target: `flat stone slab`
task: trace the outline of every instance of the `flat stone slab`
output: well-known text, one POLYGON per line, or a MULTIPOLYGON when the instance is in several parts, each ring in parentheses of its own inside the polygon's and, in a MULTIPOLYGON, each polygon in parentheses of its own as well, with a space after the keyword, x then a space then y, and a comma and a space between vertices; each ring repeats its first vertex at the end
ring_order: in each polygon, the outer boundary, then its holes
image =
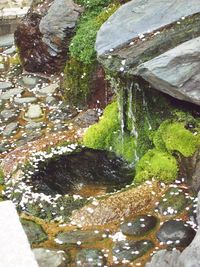
POLYGON ((13 86, 14 85, 10 82, 3 81, 1 82, 0 80, 0 90, 4 91, 8 89, 11 89, 13 86))
POLYGON ((199 72, 200 68, 200 63, 199 59, 200 55, 200 37, 198 37, 182 44, 166 52, 155 58, 140 65, 137 69, 136 74, 140 76, 150 83, 153 87, 176 98, 194 103, 200 106, 200 76, 199 72))
POLYGON ((30 103, 36 102, 37 100, 37 98, 35 97, 27 97, 17 98, 17 96, 14 100, 14 103, 20 105, 30 103))
POLYGON ((22 93, 23 91, 23 89, 19 88, 13 88, 15 89, 10 89, 0 95, 0 100, 8 100, 13 97, 17 95, 22 93))
POLYGON ((37 91, 37 94, 42 95, 46 96, 44 95, 50 95, 54 93, 59 86, 56 82, 55 84, 51 84, 45 87, 44 87, 37 91))
POLYGON ((6 47, 13 46, 14 42, 14 35, 12 34, 6 34, 8 35, 4 35, 0 37, 0 47, 6 47))
POLYGON ((152 32, 156 30, 174 22, 184 17, 200 12, 200 0, 190 0, 192 1, 184 0, 179 1, 175 0, 170 0, 166 1, 160 0, 134 0, 129 2, 118 9, 102 26, 99 31, 97 35, 96 44, 96 50, 99 56, 103 54, 111 49, 114 49, 136 38, 140 37, 144 34, 152 32))
POLYGON ((29 245, 28 240, 20 223, 14 204, 10 201, 0 202, 0 255, 1 259, 0 262, 0 266, 5 267, 18 267, 16 266, 25 267, 38 267, 38 265, 31 250, 29 245))

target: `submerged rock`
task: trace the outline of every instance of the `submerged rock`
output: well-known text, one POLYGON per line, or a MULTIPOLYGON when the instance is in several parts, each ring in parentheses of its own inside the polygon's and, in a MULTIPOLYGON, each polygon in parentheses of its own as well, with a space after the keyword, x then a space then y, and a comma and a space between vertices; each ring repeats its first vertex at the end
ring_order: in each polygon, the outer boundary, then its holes
POLYGON ((83 249, 77 254, 76 259, 76 266, 79 267, 89 267, 104 266, 105 262, 105 259, 101 250, 95 249, 83 249))
POLYGON ((36 248, 32 250, 36 259, 38 263, 39 267, 66 267, 70 260, 70 259, 69 255, 65 252, 60 250, 52 249, 38 248, 36 248))
POLYGON ((89 243, 97 241, 101 241, 104 238, 108 236, 105 233, 105 237, 103 237, 103 232, 96 231, 98 232, 92 231, 84 231, 78 230, 76 231, 66 232, 60 233, 58 234, 56 239, 58 242, 59 243, 71 245, 79 244, 77 242, 85 243, 89 243))
POLYGON ((22 223, 24 229, 30 243, 33 244, 37 244, 42 242, 48 239, 47 235, 44 231, 41 225, 38 224, 34 222, 29 220, 21 219, 21 223, 22 223))
POLYGON ((16 44, 19 50, 20 59, 25 70, 32 72, 48 73, 49 74, 61 71, 65 65, 68 47, 70 40, 73 35, 76 23, 82 10, 83 9, 71 0, 54 0, 56 1, 49 0, 42 3, 34 0, 28 13, 19 25, 15 33, 15 38, 16 44))
POLYGON ((132 221, 130 221, 123 223, 120 227, 123 234, 133 236, 142 236, 146 234, 153 229, 154 229, 158 221, 156 217, 149 215, 142 215, 144 216, 140 216, 132 221))
POLYGON ((113 256, 117 259, 115 260, 119 261, 125 260, 132 261, 142 256, 149 250, 154 246, 152 242, 148 240, 141 240, 139 241, 121 241, 116 244, 113 248, 113 256))
POLYGON ((158 238, 160 242, 162 242, 171 246, 178 246, 185 247, 189 245, 192 241, 196 233, 194 229, 193 229, 188 225, 186 225, 184 221, 181 221, 172 220, 165 222, 161 227, 157 234, 157 238, 158 238))
POLYGON ((146 62, 139 66, 137 70, 137 74, 144 78, 147 81, 155 88, 176 98, 182 100, 191 102, 200 105, 200 85, 199 72, 200 64, 199 60, 200 54, 200 37, 199 37, 186 42, 167 52, 151 60, 146 62))

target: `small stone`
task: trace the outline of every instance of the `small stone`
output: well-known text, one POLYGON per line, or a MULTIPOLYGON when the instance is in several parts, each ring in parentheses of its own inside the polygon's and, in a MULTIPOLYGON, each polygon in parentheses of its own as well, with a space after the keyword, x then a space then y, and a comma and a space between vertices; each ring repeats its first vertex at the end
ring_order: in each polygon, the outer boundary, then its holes
POLYGON ((29 118, 30 119, 36 119, 42 117, 42 110, 40 106, 41 105, 35 104, 31 104, 33 105, 30 105, 27 112, 26 111, 25 117, 29 118))
POLYGON ((116 244, 113 248, 112 253, 113 251, 113 256, 117 258, 116 259, 120 261, 125 260, 132 261, 142 256, 155 245, 149 240, 140 240, 138 241, 121 241, 117 243, 116 244))
POLYGON ((1 110, 1 114, 0 112, 2 118, 4 118, 2 119, 8 122, 10 122, 14 120, 17 116, 16 111, 13 109, 6 109, 2 111, 1 110))
POLYGON ((44 231, 41 225, 38 224, 33 221, 24 219, 21 219, 21 223, 22 223, 24 229, 30 243, 33 244, 38 244, 48 239, 48 237, 46 233, 44 231))
POLYGON ((44 87, 37 91, 38 94, 40 95, 44 95, 53 94, 59 86, 56 82, 55 84, 51 84, 48 86, 44 87))
POLYGON ((81 241, 81 243, 88 243, 102 240, 103 239, 102 234, 102 232, 96 233, 93 231, 86 231, 76 230, 78 231, 73 231, 60 233, 57 235, 57 239, 65 244, 77 244, 78 241, 81 241))
POLYGON ((194 229, 193 230, 190 226, 186 226, 184 221, 181 221, 172 220, 165 222, 160 228, 160 229, 157 234, 157 237, 159 241, 169 245, 175 246, 177 245, 183 247, 187 247, 192 241, 196 233, 194 229), (175 242, 178 241, 180 242, 175 242))
POLYGON ((37 98, 35 97, 23 97, 21 98, 15 98, 14 101, 15 104, 23 104, 32 103, 37 101, 37 98))
POLYGON ((0 90, 5 91, 8 89, 11 89, 13 86, 14 85, 10 82, 0 82, 0 90))
POLYGON ((39 267, 64 267, 69 265, 67 265, 70 261, 70 257, 66 252, 54 249, 36 248, 32 250, 38 263, 39 267))
POLYGON ((132 221, 125 222, 120 226, 122 233, 126 235, 137 236, 142 236, 153 229, 154 229, 158 221, 156 217, 152 216, 143 215, 138 217, 132 221))
POLYGON ((42 123, 40 122, 36 122, 32 121, 28 123, 27 123, 25 127, 25 128, 29 130, 32 129, 37 129, 42 127, 42 123))
POLYGON ((10 136, 18 127, 18 123, 16 122, 12 122, 10 123, 6 126, 6 127, 3 132, 3 136, 10 136))
POLYGON ((16 95, 21 94, 23 91, 24 90, 20 88, 16 88, 14 89, 10 89, 0 95, 0 99, 3 100, 8 100, 16 95))
POLYGON ((83 249, 77 254, 76 259, 76 266, 79 267, 94 267, 101 266, 103 267, 106 263, 105 264, 105 259, 101 250, 95 249, 83 249))

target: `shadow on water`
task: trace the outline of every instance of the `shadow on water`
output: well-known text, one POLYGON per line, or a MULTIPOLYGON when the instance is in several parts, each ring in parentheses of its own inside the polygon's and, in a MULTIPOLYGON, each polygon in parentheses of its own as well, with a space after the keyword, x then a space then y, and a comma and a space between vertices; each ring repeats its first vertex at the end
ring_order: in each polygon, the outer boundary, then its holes
POLYGON ((31 182, 34 188, 37 192, 41 192, 52 195, 59 194, 80 195, 84 197, 96 196, 115 191, 120 189, 131 183, 133 179, 133 172, 128 166, 128 164, 121 159, 116 157, 115 154, 100 150, 95 150, 87 148, 85 148, 67 155, 62 155, 58 157, 50 159, 48 162, 41 162, 39 165, 38 171, 33 174, 31 182))

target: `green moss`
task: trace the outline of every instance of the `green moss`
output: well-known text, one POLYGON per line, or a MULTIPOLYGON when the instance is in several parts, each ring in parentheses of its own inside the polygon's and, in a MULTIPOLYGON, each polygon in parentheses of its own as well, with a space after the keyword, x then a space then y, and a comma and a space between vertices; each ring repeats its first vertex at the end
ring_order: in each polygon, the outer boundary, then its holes
POLYGON ((71 104, 76 106, 79 105, 83 105, 86 103, 90 90, 92 79, 92 75, 96 66, 95 64, 88 65, 78 61, 75 59, 70 59, 67 63, 64 72, 64 79, 62 87, 63 87, 63 94, 66 101, 71 104))
POLYGON ((175 158, 171 155, 169 153, 160 151, 155 149, 151 149, 153 150, 150 150, 141 158, 136 167, 136 175, 134 180, 136 183, 140 183, 150 179, 154 178, 157 180, 167 182, 172 182, 177 177, 178 169, 177 163, 175 158))
POLYGON ((192 156, 196 150, 200 147, 200 141, 199 134, 195 135, 191 132, 185 128, 185 123, 183 122, 178 122, 164 121, 166 122, 162 123, 154 137, 154 143, 157 148, 161 150, 166 150, 170 152, 177 151, 186 157, 192 156))
POLYGON ((0 169, 0 185, 4 185, 4 174, 2 169, 0 169))
POLYGON ((78 29, 75 36, 73 38, 71 42, 69 50, 72 57, 85 64, 91 64, 96 58, 96 52, 94 48, 97 33, 103 23, 116 11, 119 6, 114 4, 101 11, 101 7, 99 11, 99 5, 97 10, 93 10, 86 13, 81 20, 78 26, 78 29))
POLYGON ((123 139, 121 134, 119 116, 118 109, 118 105, 116 101, 106 107, 104 113, 99 122, 91 126, 86 132, 83 139, 83 142, 85 146, 95 149, 102 149, 109 150, 114 152, 118 155, 124 158, 126 161, 131 162, 134 160, 135 150, 135 143, 134 138, 127 133, 124 134, 123 139))

